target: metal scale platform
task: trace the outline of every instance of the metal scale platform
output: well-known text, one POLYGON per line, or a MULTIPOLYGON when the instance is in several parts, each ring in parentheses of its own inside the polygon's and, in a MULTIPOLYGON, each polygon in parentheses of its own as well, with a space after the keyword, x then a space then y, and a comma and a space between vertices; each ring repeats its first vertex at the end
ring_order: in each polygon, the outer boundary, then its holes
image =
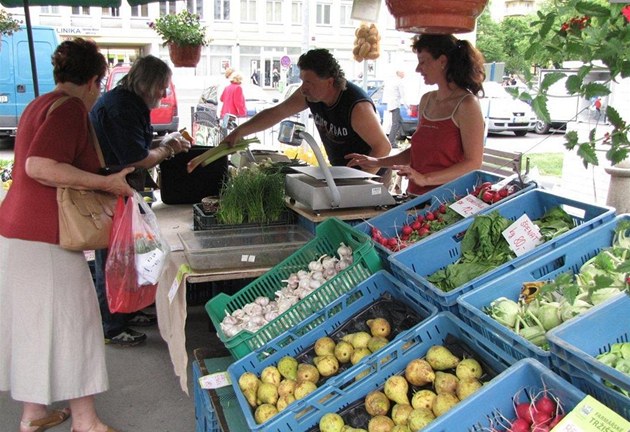
POLYGON ((304 125, 291 121, 283 121, 280 125, 279 139, 282 143, 292 145, 301 145, 303 139, 309 143, 319 163, 318 167, 309 166, 305 167, 291 167, 297 174, 287 174, 285 182, 286 195, 291 199, 300 203, 314 211, 340 208, 373 207, 393 205, 397 203, 384 185, 374 180, 377 176, 355 168, 340 166, 328 166, 317 144, 311 135, 304 131, 304 125))

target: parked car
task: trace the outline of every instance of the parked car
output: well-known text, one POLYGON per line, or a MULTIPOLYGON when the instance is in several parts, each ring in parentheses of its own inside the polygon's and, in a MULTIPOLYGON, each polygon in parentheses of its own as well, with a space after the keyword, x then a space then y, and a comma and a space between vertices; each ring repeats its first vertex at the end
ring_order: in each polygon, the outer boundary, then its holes
MULTIPOLYGON (((172 81, 166 91, 166 96, 160 100, 160 106, 151 110, 151 123, 155 132, 159 135, 164 135, 171 132, 177 131, 179 126, 178 107, 177 99, 174 85, 172 81)), ((118 83, 129 71, 131 67, 130 65, 121 65, 113 67, 108 76, 104 90, 108 91, 115 87, 118 83)))
POLYGON ((489 133, 500 132, 512 132, 517 136, 525 136, 527 132, 534 131, 537 119, 536 115, 528 104, 521 100, 513 98, 500 83, 494 82, 484 82, 483 86, 485 94, 480 100, 481 106, 487 125, 487 130, 489 133))
MULTIPOLYGON (((413 104, 406 107, 401 107, 400 114, 401 112, 403 134, 407 137, 410 137, 416 131, 418 120, 418 104, 413 104)), ((376 83, 373 87, 370 86, 370 82, 368 82, 368 94, 372 99, 375 105, 382 124, 383 123, 385 111, 387 107, 383 100, 384 85, 381 80, 380 83, 376 83)))
MULTIPOLYGON (((247 113, 248 118, 263 110, 276 104, 280 99, 272 96, 259 86, 247 83, 241 84, 245 98, 247 113)), ((218 93, 218 84, 213 84, 203 90, 196 108, 197 111, 216 111, 220 96, 218 93)))

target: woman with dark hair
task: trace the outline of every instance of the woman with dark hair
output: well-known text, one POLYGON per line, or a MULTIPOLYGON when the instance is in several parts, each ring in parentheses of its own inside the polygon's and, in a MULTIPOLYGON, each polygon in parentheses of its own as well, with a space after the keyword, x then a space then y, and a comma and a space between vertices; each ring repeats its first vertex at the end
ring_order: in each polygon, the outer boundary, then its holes
POLYGON ((20 120, 14 154, 13 183, 0 208, 0 391, 10 391, 13 399, 24 402, 19 432, 43 431, 63 422, 72 414, 72 431, 77 432, 114 432, 97 417, 93 395, 106 391, 108 386, 100 313, 90 271, 83 253, 62 249, 59 245, 59 231, 56 191, 57 186, 68 186, 79 189, 106 191, 116 195, 128 196, 134 193, 124 177, 134 169, 130 168, 108 177, 97 174, 100 164, 94 144, 88 113, 100 95, 100 83, 107 71, 107 62, 94 43, 81 39, 62 42, 53 53, 52 61, 56 86, 54 90, 33 100, 26 108, 20 120), (70 409, 48 411, 48 404, 69 399, 70 409))
POLYGON ((421 99, 419 106, 420 119, 417 129, 411 139, 411 147, 395 155, 377 158, 361 154, 351 154, 346 156, 352 166, 391 167, 409 179, 408 194, 419 195, 481 167, 483 155, 484 127, 484 120, 477 95, 483 91, 482 84, 485 78, 483 55, 467 41, 458 39, 451 35, 419 35, 415 39, 412 47, 418 58, 417 72, 423 75, 426 85, 437 85, 437 90, 426 93, 421 99))

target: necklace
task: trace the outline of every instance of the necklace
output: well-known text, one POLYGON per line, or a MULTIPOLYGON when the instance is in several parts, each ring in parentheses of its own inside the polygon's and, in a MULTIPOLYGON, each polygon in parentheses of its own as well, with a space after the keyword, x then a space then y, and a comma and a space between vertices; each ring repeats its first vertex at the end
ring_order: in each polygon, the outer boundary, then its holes
POLYGON ((435 94, 435 99, 436 103, 440 104, 451 97, 453 94, 455 90, 456 89, 450 89, 449 93, 444 97, 442 98, 438 98, 437 95, 437 91, 435 94))

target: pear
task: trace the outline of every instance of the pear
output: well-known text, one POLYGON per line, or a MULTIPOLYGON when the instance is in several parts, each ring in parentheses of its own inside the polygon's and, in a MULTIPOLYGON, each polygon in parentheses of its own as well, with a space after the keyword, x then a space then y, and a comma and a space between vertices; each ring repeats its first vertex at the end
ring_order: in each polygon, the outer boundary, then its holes
POLYGON ((278 411, 279 412, 283 410, 290 404, 296 400, 295 396, 292 394, 285 394, 287 395, 280 396, 276 405, 276 407, 278 411))
POLYGON ((351 362, 353 365, 357 363, 364 357, 371 354, 370 350, 366 348, 355 348, 351 357, 351 362))
POLYGON ((431 410, 434 400, 437 394, 431 390, 427 389, 423 389, 416 392, 412 397, 411 404, 414 409, 421 408, 425 408, 431 410))
POLYGON ((391 431, 395 425, 393 420, 385 415, 376 415, 369 420, 368 427, 368 432, 391 432, 391 431))
POLYGON ((478 379, 474 378, 464 378, 460 379, 457 387, 456 394, 461 401, 482 387, 482 383, 478 379))
POLYGON ((280 382, 280 383, 278 387, 278 393, 280 397, 291 394, 291 395, 295 393, 294 392, 297 382, 291 379, 285 379, 280 382))
POLYGON ((349 342, 353 345, 354 349, 367 348, 368 343, 372 336, 367 332, 361 331, 363 332, 358 332, 345 335, 341 340, 349 342))
POLYGON ((342 340, 335 345, 334 354, 338 361, 343 364, 347 363, 351 361, 352 355, 354 352, 354 348, 352 344, 348 342, 342 340))
POLYGON ((261 405, 256 409, 254 414, 255 420, 257 424, 261 424, 265 422, 278 413, 277 409, 274 405, 265 403, 261 405))
POLYGON ((406 424, 397 424, 392 428, 391 432, 412 432, 408 425, 406 424))
POLYGON ((408 421, 408 418, 413 409, 411 405, 400 404, 396 404, 392 407, 391 416, 392 419, 396 425, 406 425, 408 421))
POLYGON ((432 411, 435 416, 438 417, 443 414, 449 410, 459 402, 459 399, 452 393, 442 393, 437 395, 435 399, 432 407, 432 411))
POLYGON ((456 393, 459 380, 455 375, 447 372, 437 371, 435 375, 434 387, 435 391, 438 395, 442 393, 450 393, 454 394, 456 393))
POLYGON ((333 355, 336 343, 331 337, 326 336, 320 338, 315 342, 314 349, 317 356, 329 355, 333 355))
POLYGON ((374 319, 367 320, 367 324, 370 329, 370 333, 374 336, 378 336, 386 338, 390 335, 391 331, 391 325, 386 319, 382 318, 376 318, 374 319))
POLYGON ((296 400, 302 399, 303 398, 310 393, 316 390, 317 388, 316 384, 310 381, 302 381, 297 384, 294 391, 294 396, 296 400))
POLYGON ((367 413, 373 416, 382 415, 386 415, 389 411, 390 405, 390 401, 384 393, 380 391, 376 390, 369 393, 365 398, 365 406, 367 413))
POLYGON ((483 372, 482 368, 479 362, 473 358, 467 358, 460 361, 456 368, 455 374, 460 380, 466 378, 473 378, 478 379, 482 376, 483 372))
POLYGON ((440 371, 455 368, 459 362, 459 358, 452 354, 446 347, 439 345, 434 345, 429 348, 426 354, 425 359, 431 366, 433 370, 440 371))
POLYGON ((432 368, 428 362, 424 359, 414 359, 407 364, 405 371, 405 377, 411 385, 418 386, 422 386, 427 384, 433 382, 435 378, 435 374, 432 368))
POLYGON ((403 404, 410 405, 407 393, 409 388, 407 380, 403 377, 399 375, 394 375, 387 379, 384 385, 384 392, 387 397, 394 402, 398 404, 403 404))
POLYGON ((255 392, 260 382, 259 378, 254 374, 250 372, 245 372, 239 377, 238 382, 239 387, 243 392, 246 389, 253 389, 255 392))
POLYGON ((273 366, 269 366, 264 368, 261 374, 261 382, 266 383, 272 384, 277 387, 280 383, 282 377, 277 367, 273 366))
POLYGON ((373 354, 375 352, 387 345, 389 342, 385 337, 379 336, 372 336, 369 341, 367 347, 373 354))
POLYGON ((260 384, 257 390, 257 400, 262 404, 270 404, 275 406, 277 402, 278 398, 278 394, 277 387, 270 383, 264 383, 260 384))
POLYGON ((243 392, 244 395, 248 403, 252 408, 256 408, 258 406, 257 401, 257 389, 250 388, 246 388, 243 392))
POLYGON ((298 363, 296 359, 289 356, 285 356, 277 363, 277 368, 282 377, 293 380, 297 380, 297 371, 298 363))
POLYGON ((320 432, 340 432, 343 427, 345 423, 343 419, 339 414, 335 413, 327 413, 322 416, 319 422, 319 426, 320 432))
POLYGON ((408 421, 408 425, 411 431, 418 431, 426 426, 435 419, 435 416, 431 410, 424 408, 417 408, 412 411, 409 416, 408 421))
POLYGON ((318 370, 320 375, 326 377, 331 376, 337 373, 339 369, 339 362, 334 355, 326 355, 322 356, 318 356, 313 359, 314 363, 318 370))
POLYGON ((318 369, 313 365, 306 363, 299 363, 297 371, 297 380, 298 384, 303 381, 309 381, 315 384, 319 381, 320 375, 318 369))

